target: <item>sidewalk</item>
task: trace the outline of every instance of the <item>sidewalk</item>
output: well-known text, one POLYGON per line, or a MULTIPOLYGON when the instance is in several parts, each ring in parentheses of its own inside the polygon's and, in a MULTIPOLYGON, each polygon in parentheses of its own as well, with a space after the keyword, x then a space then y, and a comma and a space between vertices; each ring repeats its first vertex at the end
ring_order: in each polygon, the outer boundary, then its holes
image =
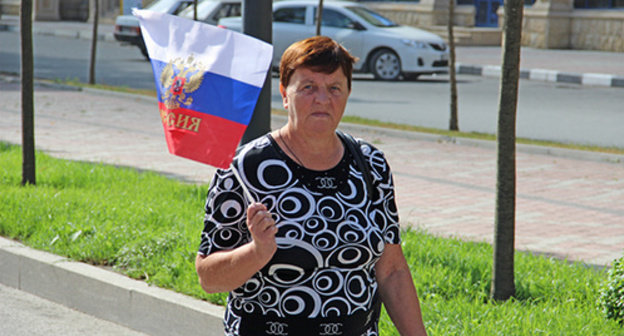
MULTIPOLYGON (((624 53, 597 51, 539 49, 524 47, 521 50, 521 78, 535 80, 597 86, 617 87, 624 88, 624 53)), ((502 54, 501 47, 461 46, 456 48, 457 61, 456 68, 458 74, 464 74, 495 77, 500 77, 502 54)), ((61 36, 74 38, 91 39, 93 23, 61 21, 35 21, 33 25, 33 33, 42 35, 61 36)), ((114 26, 111 18, 98 25, 98 39, 105 41, 115 41, 113 34, 114 26)), ((0 17, 0 31, 19 31, 19 17, 6 15, 0 17)))

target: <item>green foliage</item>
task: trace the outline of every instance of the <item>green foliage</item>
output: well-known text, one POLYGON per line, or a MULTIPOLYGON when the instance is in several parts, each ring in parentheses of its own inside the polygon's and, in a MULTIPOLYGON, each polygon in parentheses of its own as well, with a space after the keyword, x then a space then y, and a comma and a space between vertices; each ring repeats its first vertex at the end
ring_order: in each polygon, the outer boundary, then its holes
POLYGON ((624 325, 624 256, 622 258, 615 260, 612 267, 608 273, 608 278, 601 291, 600 301, 603 311, 607 318, 612 319, 624 325))
MULTIPOLYGON (((496 302, 489 299, 493 252, 491 245, 484 243, 467 243, 459 240, 434 237, 422 231, 407 230, 403 234, 403 248, 416 285, 429 335, 624 335, 624 331, 617 324, 604 318, 597 306, 601 280, 606 273, 579 263, 572 263, 556 259, 517 252, 515 258, 516 297, 506 302, 496 302)), ((381 325, 388 326, 383 335, 398 335, 391 327, 390 319, 384 313, 381 325)))
MULTIPOLYGON (((21 152, 19 147, 0 143, 0 235, 20 240, 29 246, 97 265, 108 266, 136 279, 219 304, 225 304, 226 293, 208 295, 201 290, 195 273, 194 262, 202 228, 202 211, 207 187, 181 183, 150 172, 141 172, 131 169, 53 159, 41 153, 37 153, 38 185, 21 187, 21 152)), ((516 254, 516 298, 503 303, 491 302, 489 296, 492 261, 492 248, 489 244, 467 243, 459 240, 434 237, 423 232, 408 230, 403 233, 403 247, 420 297, 424 320, 430 335, 624 335, 622 328, 613 320, 606 319, 597 304, 605 272, 574 263, 522 253, 516 254)), ((380 323, 381 335, 399 335, 385 312, 380 323)))
POLYGON ((140 172, 132 169, 54 159, 42 153, 37 153, 38 182, 36 186, 21 187, 21 147, 0 143, 0 235, 19 240, 32 247, 96 265, 111 266, 116 270, 137 279, 143 279, 150 283, 222 304, 226 295, 207 295, 200 289, 194 270, 194 263, 202 227, 202 212, 207 186, 184 184, 151 172, 140 172))

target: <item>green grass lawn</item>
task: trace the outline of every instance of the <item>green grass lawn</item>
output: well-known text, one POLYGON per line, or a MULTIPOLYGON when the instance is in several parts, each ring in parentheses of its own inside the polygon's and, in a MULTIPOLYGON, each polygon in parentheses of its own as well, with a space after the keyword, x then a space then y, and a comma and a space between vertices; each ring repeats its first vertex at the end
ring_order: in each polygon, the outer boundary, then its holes
MULTIPOLYGON (((19 147, 0 143, 0 235, 19 240, 29 246, 96 265, 112 266, 117 271, 152 284, 220 304, 224 302, 225 294, 209 295, 202 292, 195 275, 194 262, 202 228, 204 198, 208 186, 187 184, 150 172, 140 172, 132 169, 55 159, 37 152, 37 185, 21 187, 21 151, 19 147)), ((605 318, 598 305, 599 290, 606 279, 606 272, 579 264, 523 253, 516 254, 516 276, 517 294, 515 299, 501 303, 488 301, 490 285, 492 250, 490 245, 435 237, 426 233, 408 230, 403 233, 404 248, 421 301, 425 321, 429 335, 624 335, 624 329, 615 322, 605 318)), ((398 335, 384 312, 381 323, 382 335, 398 335)))

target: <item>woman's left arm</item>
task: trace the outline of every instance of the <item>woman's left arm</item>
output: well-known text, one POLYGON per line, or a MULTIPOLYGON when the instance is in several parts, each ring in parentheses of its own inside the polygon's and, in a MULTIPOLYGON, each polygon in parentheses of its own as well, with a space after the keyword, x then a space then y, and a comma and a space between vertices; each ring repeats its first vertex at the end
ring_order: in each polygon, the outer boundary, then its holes
POLYGON ((383 253, 375 268, 377 281, 379 285, 379 293, 386 309, 396 328, 402 336, 412 335, 423 336, 427 335, 424 325, 420 308, 419 300, 413 282, 410 271, 404 256, 401 245, 397 244, 387 244, 383 253))

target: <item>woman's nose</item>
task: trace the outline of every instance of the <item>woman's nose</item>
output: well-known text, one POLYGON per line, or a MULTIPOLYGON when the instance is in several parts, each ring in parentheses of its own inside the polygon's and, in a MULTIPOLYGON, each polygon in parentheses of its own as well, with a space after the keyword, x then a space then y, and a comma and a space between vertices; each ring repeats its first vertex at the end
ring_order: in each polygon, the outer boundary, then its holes
POLYGON ((318 90, 316 95, 315 100, 320 103, 326 103, 328 100, 329 102, 330 95, 329 91, 327 89, 323 88, 322 88, 318 90))

